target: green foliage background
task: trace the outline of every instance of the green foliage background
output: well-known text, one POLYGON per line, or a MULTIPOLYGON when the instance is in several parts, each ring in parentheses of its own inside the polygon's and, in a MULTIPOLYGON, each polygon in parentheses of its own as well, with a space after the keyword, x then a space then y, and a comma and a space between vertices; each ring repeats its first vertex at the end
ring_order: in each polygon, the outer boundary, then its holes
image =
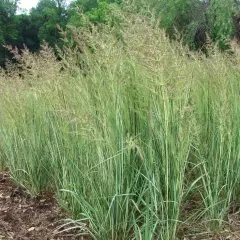
POLYGON ((19 4, 19 0, 0 0, 0 65, 4 65, 6 57, 11 58, 11 55, 2 45, 12 45, 22 49, 24 44, 33 52, 38 52, 43 41, 48 42, 50 46, 56 49, 56 47, 62 47, 64 43, 60 40, 62 36, 59 29, 66 30, 69 25, 79 28, 83 27, 85 23, 81 13, 85 13, 89 20, 95 24, 104 24, 108 23, 115 24, 117 19, 112 10, 118 8, 124 8, 126 4, 132 4, 135 10, 139 12, 142 11, 146 14, 153 10, 156 16, 160 18, 160 27, 165 29, 168 35, 172 39, 180 39, 185 45, 189 45, 190 49, 194 50, 198 50, 203 48, 208 36, 211 41, 216 42, 221 49, 227 49, 229 40, 235 37, 239 37, 239 31, 240 27, 239 20, 239 12, 240 0, 230 0, 226 1, 220 0, 152 0, 148 1, 142 0, 129 1, 119 0, 73 0, 70 4, 66 4, 66 0, 40 0, 36 7, 31 9, 28 14, 18 9, 19 4))

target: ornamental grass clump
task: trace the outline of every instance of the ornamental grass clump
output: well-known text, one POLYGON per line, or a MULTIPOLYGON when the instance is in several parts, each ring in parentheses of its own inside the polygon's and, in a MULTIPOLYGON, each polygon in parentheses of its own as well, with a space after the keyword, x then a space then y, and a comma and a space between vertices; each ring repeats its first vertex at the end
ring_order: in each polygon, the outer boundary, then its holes
MULTIPOLYGON (((0 129, 1 162, 8 168, 14 180, 35 195, 47 190, 55 190, 59 202, 78 224, 79 234, 92 236, 93 239, 159 239, 168 240, 177 239, 183 229, 195 224, 199 231, 220 231, 225 224, 230 206, 238 205, 240 168, 239 159, 240 118, 239 97, 239 68, 229 56, 220 53, 213 48, 211 54, 208 58, 190 52, 176 43, 170 42, 163 31, 159 29, 156 19, 119 11, 115 9, 120 24, 112 26, 104 25, 87 27, 82 30, 71 28, 74 47, 66 47, 61 54, 61 61, 56 60, 45 44, 43 50, 45 54, 20 54, 20 58, 27 58, 21 64, 31 60, 31 67, 22 70, 22 76, 15 77, 15 71, 1 74, 0 129), (193 206, 186 212, 186 205, 195 199, 197 208, 193 206)), ((236 52, 236 61, 240 58, 236 52)))

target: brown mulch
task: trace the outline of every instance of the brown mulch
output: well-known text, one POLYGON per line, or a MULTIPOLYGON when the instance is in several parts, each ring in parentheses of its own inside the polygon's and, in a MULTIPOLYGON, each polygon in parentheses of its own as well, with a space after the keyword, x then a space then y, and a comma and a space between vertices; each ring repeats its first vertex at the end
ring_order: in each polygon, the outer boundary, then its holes
POLYGON ((40 197, 33 198, 22 189, 13 184, 8 173, 6 172, 0 172, 0 240, 8 240, 12 239, 17 240, 54 240, 87 239, 82 237, 76 237, 76 234, 67 232, 60 232, 64 229, 62 221, 66 216, 60 209, 54 196, 50 194, 44 194, 40 197))
MULTIPOLYGON (((13 184, 9 175, 7 172, 0 172, 0 240, 72 240, 88 240, 91 238, 84 236, 76 236, 77 231, 65 231, 68 226, 75 227, 70 225, 64 226, 62 220, 66 218, 66 214, 62 212, 53 194, 44 194, 39 197, 33 198, 22 189, 13 184)), ((189 229, 183 230, 183 236, 178 239, 185 240, 240 240, 240 211, 228 215, 228 221, 227 228, 223 231, 215 235, 208 232, 200 234, 189 234, 194 227, 189 225, 189 229)))
MULTIPOLYGON (((230 208, 228 215, 225 220, 223 224, 222 229, 220 229, 214 234, 209 228, 209 221, 203 220, 205 219, 199 220, 186 220, 185 224, 183 224, 182 229, 179 229, 179 240, 240 240, 240 210, 239 206, 235 206, 230 208)), ((195 196, 190 201, 185 204, 182 215, 183 219, 187 219, 187 216, 191 216, 191 213, 194 213, 200 207, 200 203, 201 199, 195 196)))

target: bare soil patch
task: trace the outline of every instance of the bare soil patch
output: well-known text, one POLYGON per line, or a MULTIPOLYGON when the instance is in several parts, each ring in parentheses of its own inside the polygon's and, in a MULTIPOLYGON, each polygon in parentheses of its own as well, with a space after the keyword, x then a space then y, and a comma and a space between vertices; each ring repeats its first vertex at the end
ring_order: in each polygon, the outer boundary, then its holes
POLYGON ((198 220, 189 220, 188 217, 193 215, 197 210, 201 208, 201 201, 202 201, 200 197, 193 197, 185 205, 183 210, 183 214, 182 218, 186 221, 182 228, 179 231, 179 240, 240 240, 240 208, 236 206, 234 208, 230 209, 228 215, 225 220, 223 224, 222 229, 220 229, 215 233, 210 230, 209 227, 210 222, 204 219, 198 220))
POLYGON ((6 172, 0 172, 0 240, 8 240, 12 239, 17 240, 54 240, 77 239, 86 239, 82 237, 75 237, 73 233, 60 233, 55 230, 64 223, 59 221, 66 218, 58 205, 56 200, 52 194, 44 194, 40 197, 33 198, 26 193, 23 189, 15 186, 12 182, 8 173, 6 172))
MULTIPOLYGON (((60 232, 65 229, 61 227, 63 223, 59 221, 67 217, 65 213, 62 212, 53 194, 46 193, 39 197, 33 198, 24 191, 24 189, 17 187, 13 184, 8 173, 6 172, 0 172, 0 240, 69 240, 73 239, 78 240, 88 240, 91 238, 80 236, 76 237, 76 232, 60 232)), ((201 230, 200 223, 195 230, 196 225, 194 223, 182 231, 182 237, 179 236, 179 239, 184 240, 240 240, 240 211, 228 215, 228 223, 225 230, 217 234, 213 234, 207 231, 207 229, 200 234, 201 230)))

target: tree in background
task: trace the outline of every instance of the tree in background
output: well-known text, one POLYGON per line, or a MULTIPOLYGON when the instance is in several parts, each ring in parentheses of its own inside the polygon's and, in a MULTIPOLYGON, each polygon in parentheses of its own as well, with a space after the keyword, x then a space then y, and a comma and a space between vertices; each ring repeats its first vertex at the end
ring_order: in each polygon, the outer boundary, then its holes
POLYGON ((83 23, 83 19, 82 19, 80 14, 79 13, 80 11, 84 13, 92 23, 96 24, 101 23, 105 23, 103 24, 109 23, 113 20, 114 22, 114 16, 110 13, 112 13, 112 9, 116 8, 121 2, 122 4, 122 0, 76 0, 71 3, 69 7, 69 12, 70 17, 69 24, 77 27, 81 27, 83 23))
MULTIPOLYGON (((236 27, 233 20, 239 11, 239 0, 230 0, 226 1, 220 0, 183 0, 179 1, 171 0, 159 0, 158 14, 161 19, 161 27, 165 28, 172 39, 176 34, 176 30, 179 32, 183 39, 184 43, 189 45, 193 49, 201 49, 206 42, 207 34, 212 41, 217 43, 221 49, 227 48, 229 39, 233 38, 236 32, 236 27)), ((155 0, 152 0, 154 5, 157 4, 155 0)))
POLYGON ((37 6, 30 11, 30 16, 32 24, 32 28, 37 30, 37 34, 39 43, 42 43, 44 41, 48 42, 51 47, 53 47, 56 45, 60 45, 62 44, 60 40, 61 36, 58 27, 65 28, 66 24, 67 24, 68 18, 67 11, 65 7, 65 1, 59 0, 56 1, 52 0, 40 0, 37 6))
POLYGON ((214 42, 216 42, 221 49, 226 49, 228 46, 228 40, 239 34, 240 22, 236 20, 236 16, 238 16, 240 12, 239 6, 240 2, 239 0, 185 0, 178 1, 174 0, 151 0, 147 1, 141 0, 134 1, 137 5, 146 9, 150 9, 155 12, 156 16, 161 19, 160 27, 164 28, 171 39, 176 39, 180 36, 183 43, 189 45, 192 50, 201 49, 206 42, 207 36, 214 42))
MULTIPOLYGON (((190 45, 190 49, 194 50, 203 49, 208 37, 214 42, 216 42, 221 49, 226 49, 228 46, 229 39, 239 35, 240 23, 239 18, 236 18, 240 12, 239 6, 240 2, 239 0, 230 0, 226 1, 222 0, 183 0, 179 1, 173 0, 151 0, 147 1, 143 0, 132 0, 132 4, 137 11, 139 11, 145 7, 147 15, 149 13, 149 9, 154 12, 156 16, 160 18, 160 27, 164 28, 171 39, 176 39, 180 37, 184 44, 190 45)), ((107 23, 106 19, 108 18, 111 4, 114 3, 118 4, 125 1, 109 0, 77 0, 72 3, 70 8, 71 10, 69 23, 77 27, 81 27, 81 19, 78 13, 79 9, 87 14, 90 20, 95 23, 107 23)))
POLYGON ((40 0, 35 8, 32 8, 29 14, 23 13, 19 15, 16 14, 17 9, 19 0, 1 0, 0 3, 0 66, 3 66, 6 58, 11 58, 11 54, 2 46, 5 45, 12 45, 17 47, 20 49, 26 45, 30 50, 34 52, 39 51, 40 45, 44 41, 48 42, 51 47, 55 48, 56 45, 60 47, 64 43, 59 39, 62 37, 58 28, 60 27, 64 29, 68 21, 68 14, 65 0, 40 0))
MULTIPOLYGON (((118 22, 117 16, 115 16, 113 10, 120 6, 124 6, 125 0, 73 0, 68 7, 65 0, 40 0, 36 7, 31 9, 29 14, 23 13, 17 16, 16 12, 18 5, 18 0, 0 0, 0 65, 3 65, 5 58, 9 55, 2 45, 13 45, 22 48, 24 43, 31 51, 37 52, 40 48, 40 44, 44 41, 48 42, 50 46, 54 48, 55 46, 62 47, 61 34, 58 28, 66 29, 68 25, 72 25, 81 29, 84 25, 84 19, 80 13, 81 11, 93 24, 114 24, 118 22)), ((132 5, 136 12, 145 9, 145 14, 149 16, 149 12, 154 12, 156 16, 160 18, 160 27, 165 29, 170 39, 180 39, 193 50, 203 49, 207 40, 207 36, 222 49, 228 48, 229 39, 240 37, 240 0, 183 0, 179 1, 173 0, 132 0, 132 5)))
POLYGON ((8 53, 4 48, 3 45, 7 44, 11 44, 18 39, 18 38, 15 21, 15 16, 17 8, 18 0, 1 0, 0 3, 0 65, 2 65, 3 64, 8 53))
POLYGON ((234 35, 234 30, 235 28, 233 20, 234 17, 237 13, 237 7, 235 4, 236 1, 232 0, 224 1, 214 0, 210 0, 212 1, 208 1, 207 15, 208 17, 208 27, 210 36, 213 40, 214 41, 218 42, 220 47, 223 49, 227 47, 227 43, 229 39, 231 39, 234 35))
POLYGON ((17 38, 11 45, 17 46, 20 50, 25 45, 32 51, 38 51, 40 44, 40 42, 38 36, 39 29, 36 27, 32 21, 31 16, 30 16, 26 14, 22 14, 20 15, 16 15, 15 18, 15 24, 17 27, 17 38))

